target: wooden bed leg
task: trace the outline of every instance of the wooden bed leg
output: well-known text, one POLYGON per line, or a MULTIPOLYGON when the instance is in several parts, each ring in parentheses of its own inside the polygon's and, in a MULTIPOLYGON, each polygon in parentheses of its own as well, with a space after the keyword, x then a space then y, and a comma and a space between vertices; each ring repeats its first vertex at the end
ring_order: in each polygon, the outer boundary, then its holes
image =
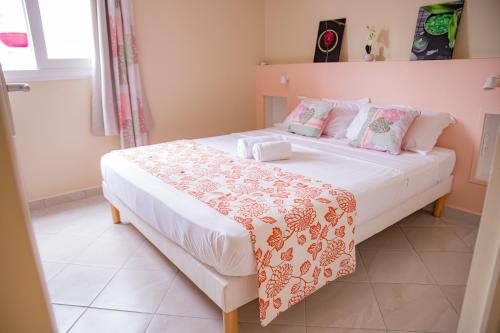
POLYGON ((238 311, 237 309, 227 313, 226 314, 223 310, 223 332, 226 333, 238 333, 238 311))
POLYGON ((118 209, 114 206, 111 204, 110 204, 112 219, 113 223, 115 224, 119 224, 121 223, 120 218, 120 213, 118 209))
POLYGON ((441 197, 435 201, 434 207, 433 214, 434 217, 439 218, 441 217, 443 212, 446 200, 446 196, 443 196, 441 197))

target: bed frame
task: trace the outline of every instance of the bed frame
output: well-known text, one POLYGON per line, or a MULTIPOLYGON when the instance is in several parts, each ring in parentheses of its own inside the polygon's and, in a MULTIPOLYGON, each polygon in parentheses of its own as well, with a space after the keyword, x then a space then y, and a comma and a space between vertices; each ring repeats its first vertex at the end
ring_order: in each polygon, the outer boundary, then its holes
MULTIPOLYGON (((222 275, 209 266, 199 261, 176 244, 168 239, 155 229, 147 222, 143 220, 131 210, 111 191, 103 181, 103 194, 110 204, 113 223, 130 222, 173 263, 216 304, 221 308, 223 321, 224 333, 238 333, 238 308, 257 298, 257 284, 255 275, 242 277, 222 275)), ((357 228, 356 241, 359 243, 392 225, 409 215, 435 201, 433 216, 439 218, 442 214, 446 200, 446 196, 451 190, 453 175, 449 178, 414 196, 405 202, 371 220, 364 223, 357 228)))

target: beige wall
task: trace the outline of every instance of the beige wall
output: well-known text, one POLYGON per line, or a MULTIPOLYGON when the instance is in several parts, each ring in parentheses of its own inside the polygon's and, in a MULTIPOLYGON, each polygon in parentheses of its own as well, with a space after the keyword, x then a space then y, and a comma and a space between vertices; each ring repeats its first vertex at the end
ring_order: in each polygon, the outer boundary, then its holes
POLYGON ((117 138, 92 136, 90 129, 90 108, 91 102, 90 79, 83 80, 31 82, 31 93, 11 93, 10 97, 16 129, 15 145, 17 150, 21 173, 28 201, 79 190, 100 185, 100 178, 99 159, 105 153, 120 146, 117 138))
POLYGON ((155 126, 151 134, 152 143, 178 138, 200 137, 251 129, 255 128, 255 65, 259 63, 264 52, 264 0, 213 0, 209 1, 189 0, 134 0, 137 29, 137 38, 145 90, 153 112, 155 126))
MULTIPOLYGON (((155 143, 172 139, 213 135, 255 128, 255 67, 264 52, 264 0, 241 1, 227 0, 202 1, 196 0, 136 0, 135 5, 140 59, 145 89, 156 125, 151 133, 151 141, 155 143)), ((10 94, 17 130, 16 145, 28 200, 34 200, 100 185, 99 158, 105 153, 120 146, 118 139, 93 136, 90 131, 90 115, 91 89, 90 80, 33 82, 31 94, 10 94)))
MULTIPOLYGON (((381 30, 380 39, 374 47, 374 54, 379 54, 379 58, 387 60, 408 60, 414 33, 418 9, 422 4, 439 3, 439 0, 379 0, 375 1, 359 0, 266 0, 266 25, 265 58, 271 63, 295 63, 312 62, 319 20, 323 20, 347 17, 347 23, 341 53, 341 61, 358 61, 362 59, 367 35, 366 25, 377 25, 381 30)), ((454 56, 456 58, 477 58, 500 57, 500 21, 498 17, 500 10, 500 0, 467 0, 460 25, 454 56)))

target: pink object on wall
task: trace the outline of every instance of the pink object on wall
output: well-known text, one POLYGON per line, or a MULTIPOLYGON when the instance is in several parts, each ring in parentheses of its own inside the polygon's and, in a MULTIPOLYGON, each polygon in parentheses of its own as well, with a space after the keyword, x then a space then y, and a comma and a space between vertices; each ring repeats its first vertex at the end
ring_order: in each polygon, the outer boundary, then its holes
POLYGON ((4 33, 0 33, 0 41, 5 45, 8 47, 23 48, 29 47, 28 46, 28 38, 27 33, 15 32, 2 32, 4 33))
POLYGON ((425 110, 450 113, 457 119, 457 123, 446 129, 438 142, 438 146, 446 147, 456 151, 457 159, 453 189, 448 200, 448 206, 474 213, 481 213, 486 189, 485 184, 473 178, 481 138, 484 113, 500 113, 500 89, 485 92, 482 87, 487 76, 500 72, 500 58, 488 59, 406 62, 378 62, 372 63, 358 62, 315 64, 274 65, 257 67, 257 124, 261 129, 264 125, 264 96, 287 96, 289 112, 298 104, 298 96, 307 96, 319 98, 353 99, 368 95, 374 103, 395 104, 406 104, 425 110), (286 86, 280 84, 280 78, 283 73, 287 74, 290 80, 286 86))

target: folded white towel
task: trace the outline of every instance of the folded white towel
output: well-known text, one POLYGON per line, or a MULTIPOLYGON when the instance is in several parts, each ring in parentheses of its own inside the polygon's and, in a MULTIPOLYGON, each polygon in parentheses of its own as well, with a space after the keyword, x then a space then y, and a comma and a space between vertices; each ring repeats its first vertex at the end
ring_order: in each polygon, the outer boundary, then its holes
POLYGON ((265 142, 263 143, 258 143, 253 146, 253 156, 255 160, 263 162, 269 161, 291 159, 292 151, 290 142, 282 140, 284 141, 265 142))
POLYGON ((269 136, 264 136, 250 137, 238 139, 237 146, 237 153, 239 157, 244 158, 252 158, 253 156, 252 150, 254 145, 258 143, 271 142, 278 141, 282 141, 283 137, 280 135, 267 135, 269 136))

